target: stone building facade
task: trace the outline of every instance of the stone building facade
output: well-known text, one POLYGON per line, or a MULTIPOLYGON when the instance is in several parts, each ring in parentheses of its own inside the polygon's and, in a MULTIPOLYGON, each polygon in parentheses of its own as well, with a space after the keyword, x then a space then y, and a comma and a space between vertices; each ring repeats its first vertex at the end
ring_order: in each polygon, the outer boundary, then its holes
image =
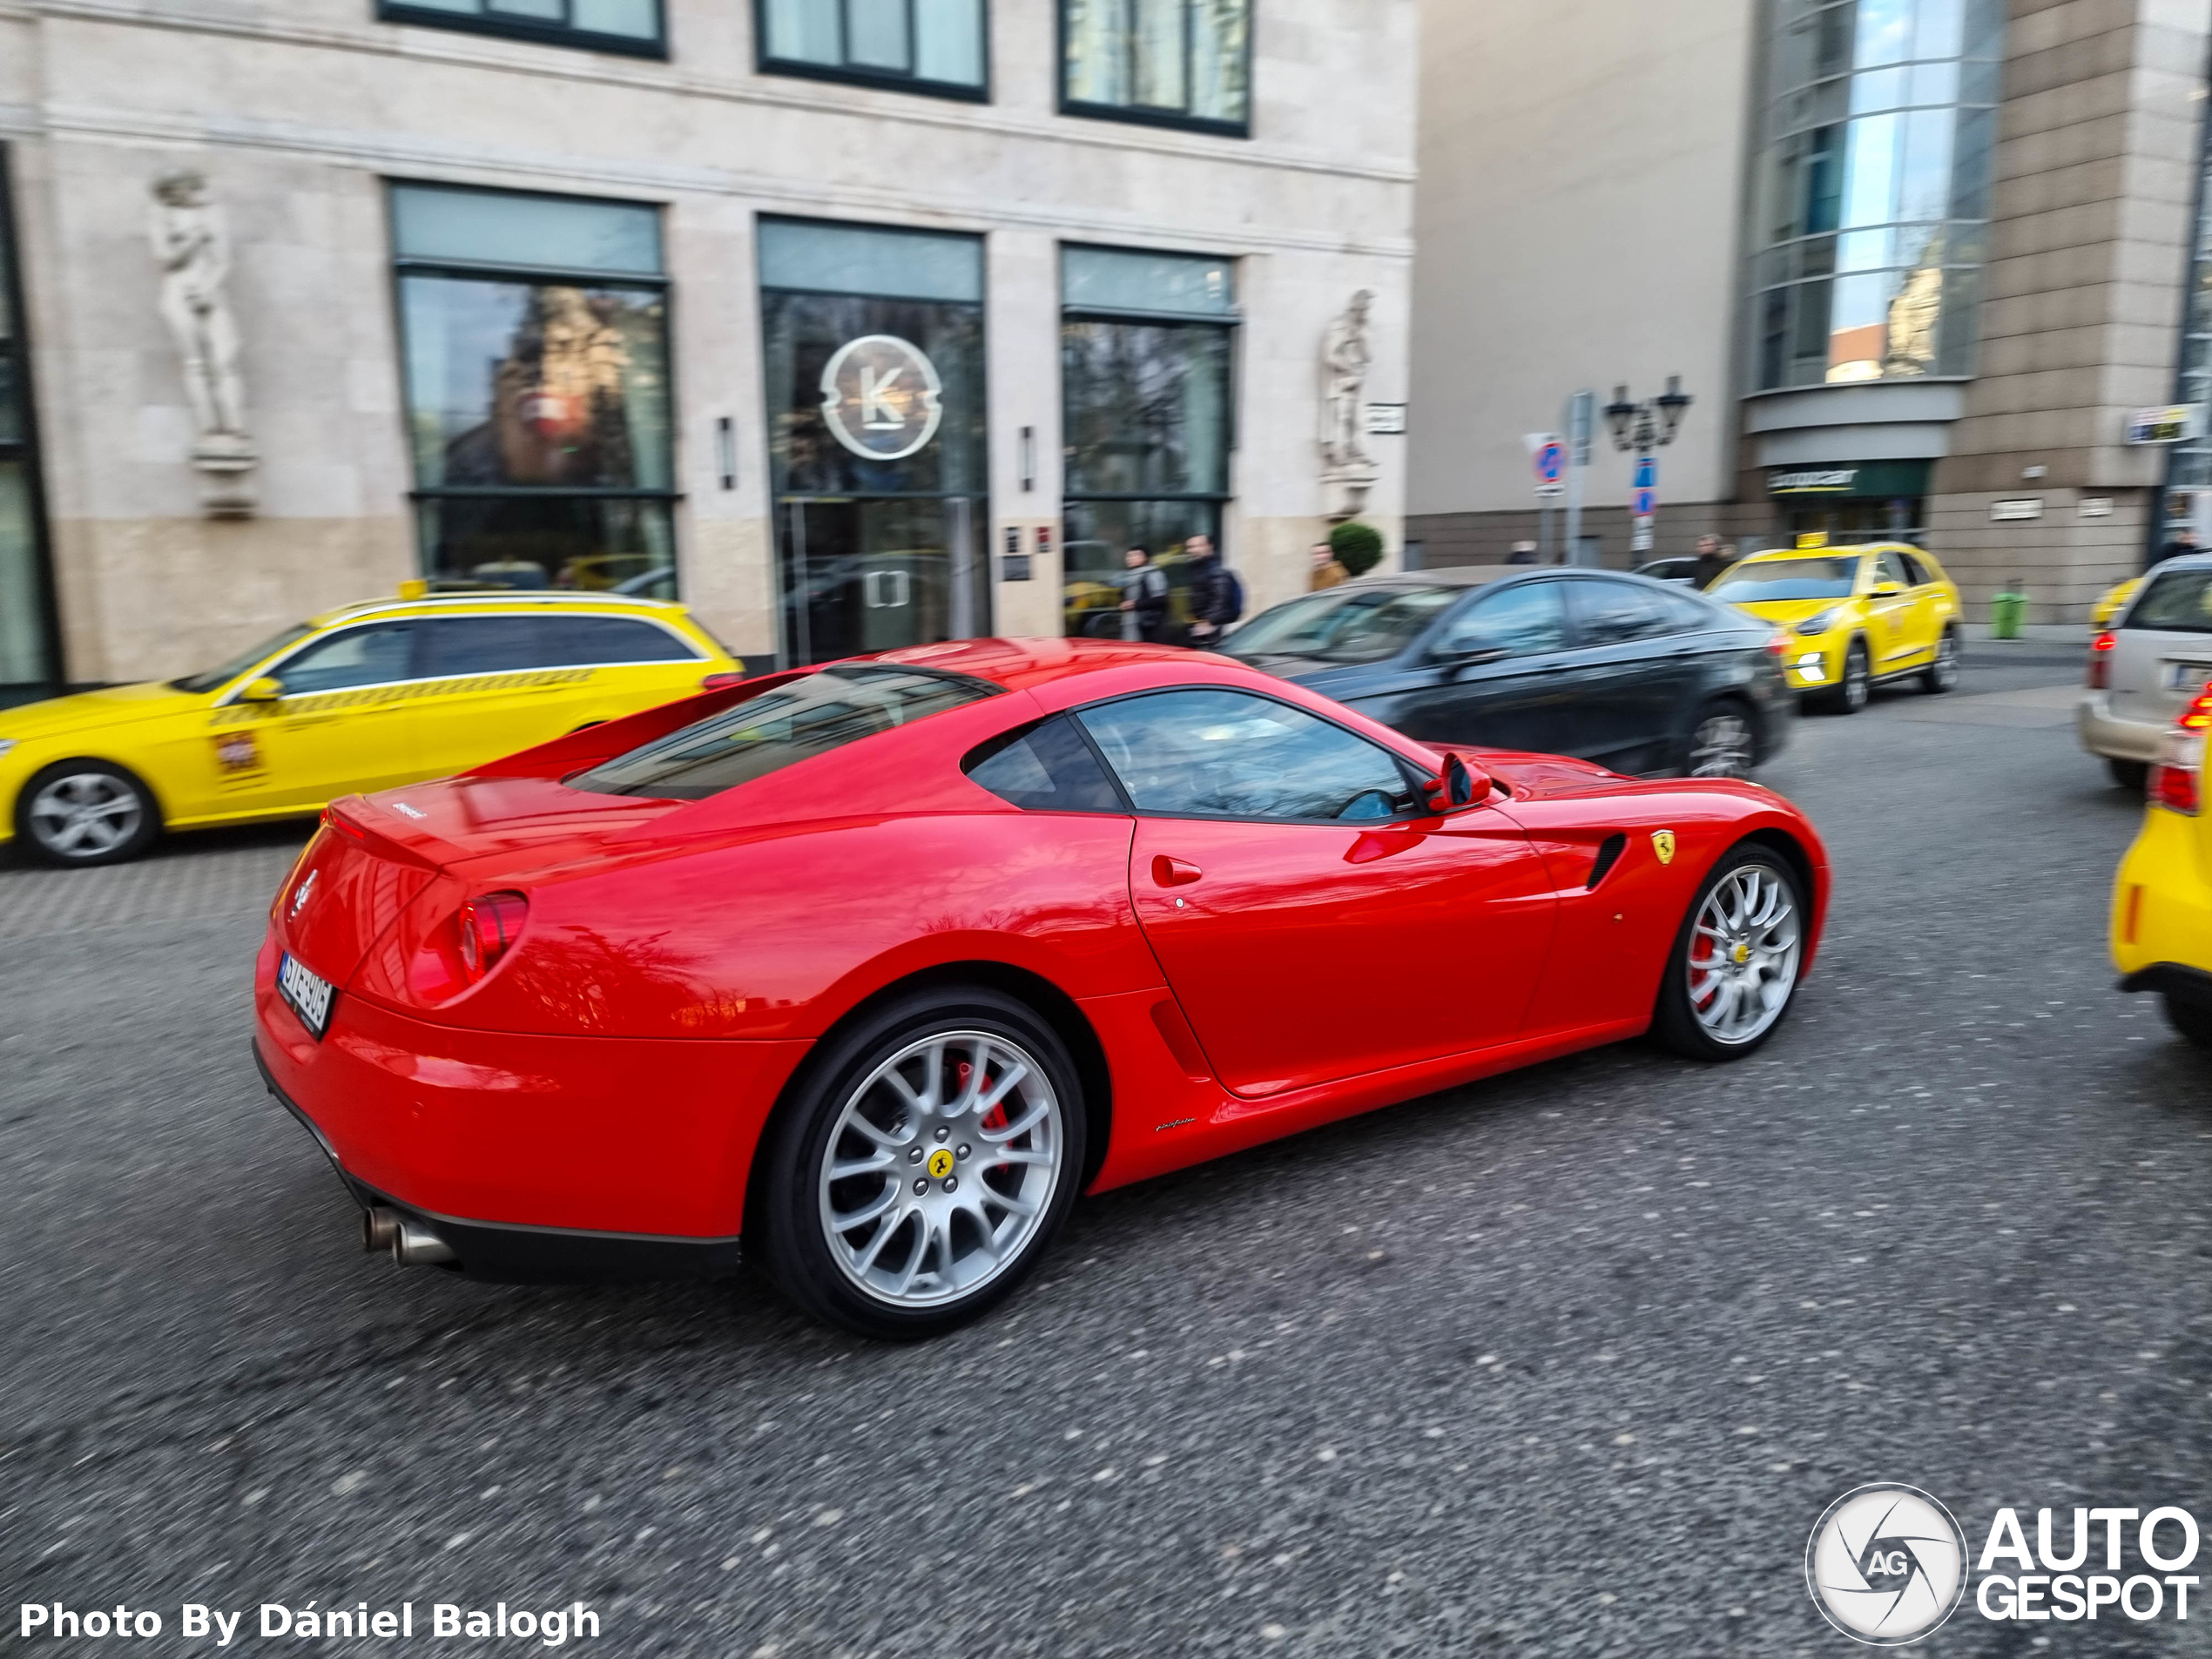
MULTIPOLYGON (((1755 545, 1785 545, 1798 534, 1918 539, 1957 576, 1977 617, 1993 593, 2018 585, 2035 621, 2077 620, 2106 586, 2138 569, 2178 521, 2212 519, 2212 448, 2128 440, 2135 412, 2206 397, 2205 325, 2195 316, 2210 3, 2183 0, 1700 0, 1647 39, 1617 33, 1592 57, 1552 54, 1556 71, 1514 71, 1515 106, 1454 127, 1432 105, 1422 139, 1410 536, 1428 557, 1480 556, 1535 531, 1519 432, 1555 425, 1563 376, 1541 364, 1477 381, 1445 317, 1491 313, 1480 283, 1429 259, 1497 204, 1554 233, 1514 241, 1521 291, 1558 280, 1576 301, 1569 374, 1608 400, 1622 381, 1640 398, 1677 373, 1697 400, 1674 448, 1662 451, 1655 554, 1683 551, 1705 529, 1755 545), (1516 114, 1561 136, 1546 173, 1501 185, 1459 183, 1516 114), (1433 451, 1440 431, 1479 433, 1478 467, 1433 451)), ((1425 88, 1508 56, 1460 10, 1440 0, 1426 7, 1425 88)), ((1591 475, 1597 546, 1608 563, 1629 562, 1626 457, 1607 452, 1591 475)), ((1597 37, 1608 8, 1568 6, 1568 24, 1597 37)))
POLYGON ((0 685, 111 682, 182 673, 323 607, 393 590, 404 580, 677 592, 748 659, 808 658, 961 633, 1106 632, 1122 547, 1136 539, 1172 556, 1200 529, 1216 536, 1257 607, 1303 586, 1306 545, 1352 504, 1398 544, 1406 469, 1394 437, 1376 436, 1350 503, 1325 480, 1325 347, 1364 292, 1362 401, 1403 404, 1410 296, 1416 0, 1184 0, 1135 12, 1109 0, 938 0, 901 8, 830 0, 0 0, 0 685), (226 375, 243 410, 227 430, 226 375))

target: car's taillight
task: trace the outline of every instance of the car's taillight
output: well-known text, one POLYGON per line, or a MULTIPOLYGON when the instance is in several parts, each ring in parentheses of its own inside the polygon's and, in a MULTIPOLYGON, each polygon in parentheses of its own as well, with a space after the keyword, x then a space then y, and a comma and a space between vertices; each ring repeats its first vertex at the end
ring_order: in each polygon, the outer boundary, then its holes
POLYGON ((2212 730, 2212 684, 2209 685, 2190 702, 2162 739, 2160 756, 2152 771, 2148 794, 2153 805, 2182 814, 2197 815, 2201 808, 2201 784, 2208 728, 2212 730))
POLYGON ((741 671, 722 671, 706 675, 700 683, 700 689, 705 691, 715 691, 729 689, 744 683, 748 677, 741 671))
POLYGON ((1764 649, 1770 655, 1778 659, 1785 657, 1789 648, 1789 642, 1786 634, 1776 633, 1765 643, 1764 649))
POLYGON ((2117 636, 2110 631, 2104 631, 2095 636, 2090 645, 2085 677, 2086 686, 2089 689, 2108 690, 2110 658, 2117 644, 2117 636))
POLYGON ((478 981, 493 968, 517 938, 528 912, 528 901, 521 893, 502 892, 482 895, 463 903, 455 919, 460 962, 468 982, 478 981))

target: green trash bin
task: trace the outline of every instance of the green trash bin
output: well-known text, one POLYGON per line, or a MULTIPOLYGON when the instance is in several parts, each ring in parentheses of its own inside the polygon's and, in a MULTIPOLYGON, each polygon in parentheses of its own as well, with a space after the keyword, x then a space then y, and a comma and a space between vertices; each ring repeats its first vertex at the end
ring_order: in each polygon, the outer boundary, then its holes
POLYGON ((2025 593, 2009 590, 1993 596, 1991 602, 1990 617, 1993 637, 1999 639, 2019 639, 2026 615, 2028 597, 2025 593))

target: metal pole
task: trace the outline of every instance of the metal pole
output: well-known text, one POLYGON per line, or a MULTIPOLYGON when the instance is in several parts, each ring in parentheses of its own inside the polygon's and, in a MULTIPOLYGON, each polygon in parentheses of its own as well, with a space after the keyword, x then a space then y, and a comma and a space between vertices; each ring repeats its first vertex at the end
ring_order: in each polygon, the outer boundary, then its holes
POLYGON ((1575 564, 1581 561, 1581 530, 1584 491, 1584 473, 1589 462, 1595 394, 1584 388, 1568 399, 1565 421, 1568 453, 1562 564, 1575 564))

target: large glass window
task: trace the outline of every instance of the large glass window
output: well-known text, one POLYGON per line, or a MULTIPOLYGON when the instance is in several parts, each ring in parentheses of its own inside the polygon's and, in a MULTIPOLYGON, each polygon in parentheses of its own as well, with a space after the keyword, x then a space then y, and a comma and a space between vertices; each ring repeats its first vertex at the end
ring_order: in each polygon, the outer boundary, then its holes
POLYGON ((30 394, 27 342, 20 327, 20 290, 13 259, 12 216, 8 188, 8 149, 0 145, 0 704, 41 693, 59 677, 51 634, 51 613, 30 394))
POLYGON ((665 56, 663 0, 380 0, 378 16, 387 21, 456 28, 633 55, 665 56))
POLYGON ((1062 0, 1062 106, 1068 112, 1204 128, 1242 135, 1249 129, 1251 0, 1062 0))
POLYGON ((2004 20, 2001 0, 1768 0, 1766 98, 1753 215, 1750 325, 1757 385, 1764 388, 1970 374, 1987 235, 1988 194, 2004 20))
MULTIPOLYGON (((2176 390, 2178 401, 2202 408, 2212 402, 2212 122, 2200 119, 2199 164, 2188 288, 2185 299, 2176 390)), ((2194 527, 2196 493, 2212 489, 2212 427, 2168 448, 2165 523, 2156 527, 2150 540, 2161 543, 2174 530, 2194 527)))
POLYGON ((1069 246, 1062 251, 1064 626, 1069 635, 1119 637, 1126 550, 1143 546, 1170 582, 1170 616, 1178 627, 1186 618, 1184 570, 1190 538, 1203 534, 1220 546, 1223 511, 1230 496, 1235 307, 1231 265, 1221 260, 1069 246))
POLYGON ((984 96, 987 81, 986 0, 756 0, 761 68, 767 71, 867 82, 911 91, 973 98, 984 96))
POLYGON ((760 263, 772 485, 786 660, 805 663, 988 632, 989 592, 984 548, 989 521, 987 475, 981 246, 981 239, 801 220, 768 219, 760 224, 760 263))
POLYGON ((437 583, 456 587, 562 588, 675 596, 666 294, 656 209, 637 205, 401 185, 392 190, 408 415, 424 572, 437 583))

